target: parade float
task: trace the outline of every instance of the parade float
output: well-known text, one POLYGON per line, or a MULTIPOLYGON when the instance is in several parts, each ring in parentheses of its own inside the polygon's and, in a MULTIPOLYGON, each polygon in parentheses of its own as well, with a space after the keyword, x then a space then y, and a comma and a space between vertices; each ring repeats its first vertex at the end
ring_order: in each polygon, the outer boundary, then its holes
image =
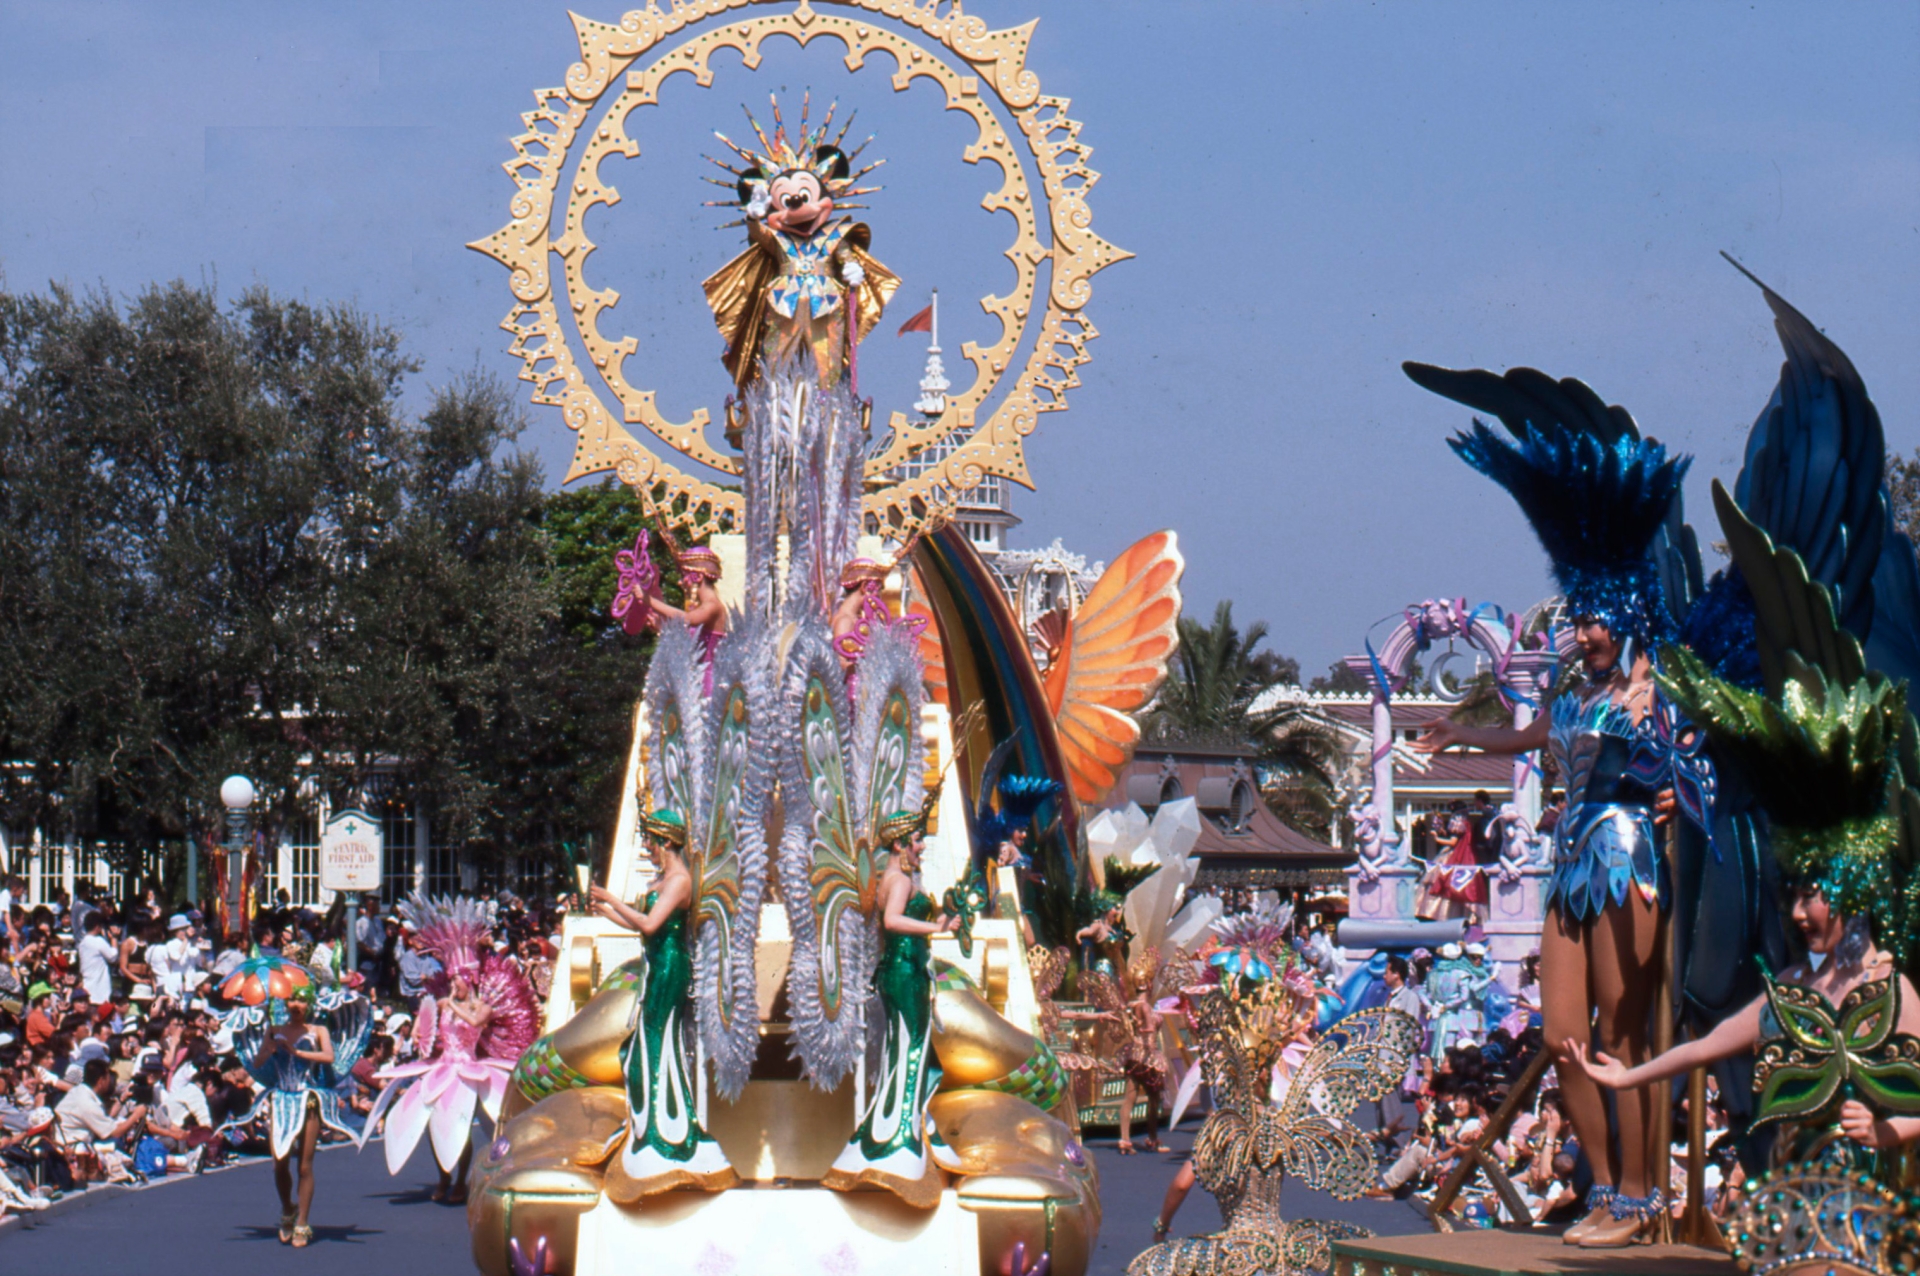
POLYGON ((509 268, 514 301, 505 321, 535 403, 559 408, 578 438, 568 480, 610 470, 637 493, 677 566, 684 602, 666 601, 648 539, 622 554, 618 616, 660 632, 637 710, 625 802, 604 874, 579 866, 582 909, 567 917, 541 1036, 515 1065, 493 1142, 475 1158, 469 1212, 475 1262, 484 1273, 606 1273, 644 1262, 664 1270, 1083 1273, 1099 1232, 1097 1172, 1082 1142, 1065 1071, 1046 1041, 1028 942, 1056 934, 1090 890, 1079 808, 1111 788, 1176 642, 1181 561, 1171 532, 1152 535, 1122 554, 1074 608, 1030 629, 950 517, 956 497, 990 476, 1031 486, 1022 444, 1044 412, 1063 410, 1095 332, 1085 313, 1093 275, 1126 255, 1091 231, 1089 154, 1065 99, 1046 95, 1024 60, 1034 25, 995 32, 954 5, 708 1, 637 10, 611 25, 573 17, 581 57, 558 88, 541 90, 514 147, 511 221, 474 247, 509 268), (901 288, 869 226, 846 217, 876 164, 834 108, 797 94, 750 111, 747 130, 719 136, 723 221, 745 229, 745 249, 703 283, 734 389, 722 411, 673 422, 634 380, 639 343, 610 335, 616 294, 589 281, 588 211, 617 202, 601 162, 639 154, 638 126, 676 72, 705 89, 722 65, 759 68, 769 46, 835 44, 853 72, 883 66, 897 92, 929 79, 975 135, 961 158, 1000 173, 982 206, 1012 216, 1014 288, 980 302, 1001 335, 962 347, 974 379, 956 390, 934 358, 914 412, 877 419, 858 387, 859 348, 901 288))

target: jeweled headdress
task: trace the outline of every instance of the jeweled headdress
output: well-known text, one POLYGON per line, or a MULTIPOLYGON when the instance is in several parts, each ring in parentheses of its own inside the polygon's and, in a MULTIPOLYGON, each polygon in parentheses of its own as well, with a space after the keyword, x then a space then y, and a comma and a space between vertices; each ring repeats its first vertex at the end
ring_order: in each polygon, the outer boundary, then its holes
POLYGON ((1478 421, 1448 442, 1463 460, 1507 489, 1520 506, 1550 557, 1553 573, 1564 593, 1569 618, 1597 618, 1618 638, 1651 642, 1668 638, 1672 623, 1649 551, 1670 509, 1692 458, 1670 457, 1662 444, 1626 431, 1609 440, 1590 432, 1572 430, 1556 422, 1525 424, 1512 444, 1478 421))
POLYGON ((884 582, 890 570, 890 566, 869 558, 856 558, 847 562, 840 571, 840 583, 843 588, 853 588, 869 582, 884 582))
POLYGON ((704 576, 711 581, 718 581, 721 575, 721 560, 715 551, 704 546, 693 546, 676 553, 676 561, 683 574, 704 576))
POLYGON ((831 105, 819 124, 809 127, 810 92, 804 98, 796 143, 789 139, 777 97, 770 97, 774 130, 770 137, 743 107, 759 148, 742 147, 717 130, 715 135, 740 160, 739 166, 710 155, 707 159, 730 174, 730 180, 710 177, 703 179, 734 191, 735 199, 708 201, 706 206, 740 208, 756 219, 766 214, 766 189, 777 178, 787 173, 808 172, 818 178, 837 209, 865 207, 847 200, 877 191, 881 187, 857 185, 859 179, 883 164, 883 159, 855 169, 853 165, 872 138, 868 137, 849 152, 843 146, 856 114, 851 112, 835 134, 832 130, 837 103, 831 105))
POLYGON ((899 841, 910 838, 920 832, 923 826, 923 817, 920 812, 898 811, 885 817, 876 830, 875 841, 879 847, 889 848, 899 841))
POLYGON ((665 807, 642 817, 642 831, 646 838, 680 849, 687 845, 688 831, 684 817, 678 812, 665 807))

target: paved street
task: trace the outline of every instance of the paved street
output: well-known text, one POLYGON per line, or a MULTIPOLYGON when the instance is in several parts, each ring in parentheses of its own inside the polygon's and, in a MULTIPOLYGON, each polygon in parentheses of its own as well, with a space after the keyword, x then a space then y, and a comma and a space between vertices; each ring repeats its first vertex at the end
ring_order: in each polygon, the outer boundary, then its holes
MULTIPOLYGON (((1175 1152, 1121 1157, 1115 1152, 1112 1137, 1094 1137, 1088 1141, 1100 1165, 1103 1224, 1099 1245, 1089 1276, 1121 1276, 1130 1260, 1152 1242, 1152 1228, 1168 1186, 1190 1148, 1199 1123, 1191 1119, 1168 1140, 1175 1152)), ((1430 1231, 1424 1219, 1403 1202, 1364 1200, 1343 1202, 1290 1181, 1283 1190, 1282 1209, 1287 1217, 1339 1220, 1364 1226, 1380 1236, 1430 1231)), ((1219 1229, 1222 1220, 1212 1197, 1197 1185, 1173 1221, 1172 1236, 1197 1234, 1219 1229)))
POLYGON ((470 1272, 464 1209, 433 1204, 427 1198, 436 1176, 424 1142, 401 1176, 389 1178, 379 1146, 356 1154, 350 1145, 324 1149, 317 1155, 313 1245, 302 1252, 279 1245, 276 1234, 279 1206, 268 1161, 56 1207, 28 1225, 10 1220, 0 1227, 0 1271, 12 1276, 203 1276, 211 1272, 266 1276, 300 1272, 304 1276, 385 1276, 390 1273, 424 1276, 470 1272))
MULTIPOLYGON (((294 1273, 307 1276, 454 1276, 471 1271, 463 1209, 436 1205, 427 1199, 435 1174, 424 1143, 401 1176, 388 1178, 380 1148, 330 1148, 318 1154, 314 1245, 303 1252, 280 1246, 274 1234, 278 1208, 269 1164, 265 1162, 68 1204, 27 1225, 10 1220, 0 1225, 0 1271, 10 1276, 200 1276, 210 1271, 260 1276, 294 1273)), ((1197 1126, 1191 1122, 1171 1140, 1178 1153, 1119 1157, 1109 1137, 1091 1140, 1102 1174, 1104 1224, 1092 1276, 1120 1276, 1133 1256, 1150 1243, 1153 1218, 1197 1126)), ((1364 1201, 1343 1204, 1289 1184, 1282 1203, 1290 1217, 1342 1218, 1386 1235, 1426 1230, 1420 1218, 1403 1203, 1364 1201)), ((1221 1222, 1212 1198, 1197 1188, 1175 1221, 1175 1235, 1210 1230, 1221 1222)))

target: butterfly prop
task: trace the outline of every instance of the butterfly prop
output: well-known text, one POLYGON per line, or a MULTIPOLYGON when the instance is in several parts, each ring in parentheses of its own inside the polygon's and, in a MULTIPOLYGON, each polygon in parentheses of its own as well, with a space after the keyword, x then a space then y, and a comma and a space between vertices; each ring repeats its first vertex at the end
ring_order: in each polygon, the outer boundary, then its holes
POLYGON ((651 597, 659 586, 659 571, 651 556, 649 545, 650 534, 644 527, 638 534, 632 549, 618 551, 615 556, 617 579, 615 595, 611 607, 611 616, 619 621, 627 634, 637 636, 649 627, 652 619, 651 597))

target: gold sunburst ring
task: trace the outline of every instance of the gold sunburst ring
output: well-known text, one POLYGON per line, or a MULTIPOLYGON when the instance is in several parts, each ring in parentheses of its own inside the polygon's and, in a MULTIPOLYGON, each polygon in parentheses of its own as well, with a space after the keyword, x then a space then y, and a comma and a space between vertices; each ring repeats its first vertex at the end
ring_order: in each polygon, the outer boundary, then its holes
POLYGON ((559 407, 577 439, 567 481, 607 470, 659 500, 656 506, 673 524, 733 528, 742 523, 742 496, 677 465, 676 459, 737 477, 739 458, 708 440, 709 411, 700 408, 685 422, 671 422, 658 410, 656 394, 629 381, 626 361, 640 352, 636 338, 603 336, 598 321, 619 295, 586 282, 586 264, 595 246, 584 230, 587 211, 620 198, 598 175, 604 158, 640 154, 627 126, 634 107, 657 104, 663 82, 680 71, 711 87, 713 54, 730 48, 753 70, 769 37, 787 36, 803 46, 823 36, 844 44, 848 69, 858 71, 876 51, 891 56, 895 92, 924 76, 941 85, 948 109, 966 113, 979 130, 961 158, 994 161, 1004 178, 981 207, 1011 214, 1018 230, 1006 253, 1018 275, 1012 292, 980 300, 1002 329, 993 344, 966 343, 961 355, 975 366, 971 384, 949 396, 943 415, 925 423, 892 412, 888 445, 867 461, 864 509, 868 525, 902 538, 940 516, 959 494, 994 474, 1032 488, 1022 446, 1043 412, 1063 410, 1096 331, 1085 315, 1094 273, 1130 256, 1093 233, 1087 197, 1097 180, 1066 98, 1046 96, 1025 60, 1036 22, 1001 31, 936 0, 730 0, 674 0, 666 10, 651 4, 610 25, 571 15, 581 54, 562 87, 539 90, 506 168, 517 184, 506 226, 470 246, 508 267, 514 304, 503 321, 534 403, 559 407), (909 477, 898 477, 908 458, 935 444, 948 445, 942 460, 909 477), (1038 200, 1001 113, 1020 134, 1041 182, 1038 200), (1024 365, 1014 359, 1038 316, 1039 327, 1024 365), (554 290, 554 270, 565 281, 566 319, 554 290), (691 28, 701 28, 672 48, 663 44, 691 28), (602 112, 598 106, 618 81, 623 86, 602 112), (1012 387, 989 403, 1010 372, 1012 387))

